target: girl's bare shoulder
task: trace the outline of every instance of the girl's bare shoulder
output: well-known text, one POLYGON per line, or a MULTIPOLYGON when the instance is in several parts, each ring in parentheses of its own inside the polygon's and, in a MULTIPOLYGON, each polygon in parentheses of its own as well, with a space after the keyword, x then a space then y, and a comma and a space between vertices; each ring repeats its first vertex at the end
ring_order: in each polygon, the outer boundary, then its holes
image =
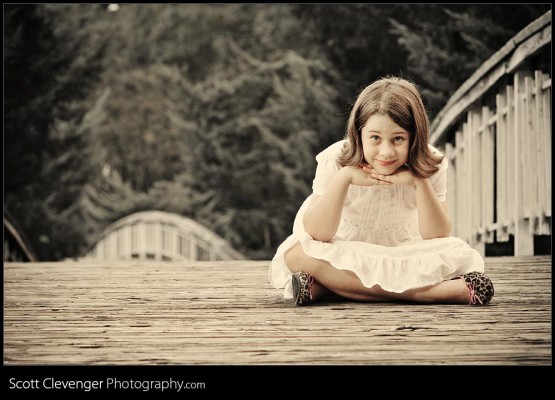
POLYGON ((341 153, 346 141, 345 140, 341 140, 332 144, 325 149, 320 152, 316 157, 316 158, 319 162, 325 159, 337 159, 337 158, 341 153))

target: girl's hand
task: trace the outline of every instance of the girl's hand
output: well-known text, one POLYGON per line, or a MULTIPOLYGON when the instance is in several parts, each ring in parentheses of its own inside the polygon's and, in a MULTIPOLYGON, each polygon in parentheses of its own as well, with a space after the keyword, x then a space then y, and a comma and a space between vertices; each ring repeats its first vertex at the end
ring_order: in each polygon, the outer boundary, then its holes
POLYGON ((381 184, 385 184, 385 182, 380 182, 378 179, 374 178, 370 172, 363 169, 363 167, 371 167, 367 164, 361 164, 358 166, 348 166, 343 168, 342 171, 345 175, 347 175, 349 180, 352 185, 363 186, 371 186, 381 184))
POLYGON ((393 174, 389 175, 384 175, 380 174, 374 169, 368 165, 362 168, 364 171, 370 173, 371 177, 379 182, 379 184, 392 184, 404 186, 410 186, 415 187, 417 183, 417 178, 409 171, 408 167, 404 166, 396 170, 393 174))

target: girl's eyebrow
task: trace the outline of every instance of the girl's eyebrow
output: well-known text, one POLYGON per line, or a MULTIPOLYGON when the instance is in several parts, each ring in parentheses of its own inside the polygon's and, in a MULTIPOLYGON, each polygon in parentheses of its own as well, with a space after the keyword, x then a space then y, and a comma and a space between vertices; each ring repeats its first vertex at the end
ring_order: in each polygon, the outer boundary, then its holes
MULTIPOLYGON (((391 134, 395 135, 399 134, 410 135, 407 132, 403 131, 397 131, 399 132, 394 132, 391 134)), ((368 133, 374 133, 383 134, 379 131, 375 130, 369 130, 368 133)))

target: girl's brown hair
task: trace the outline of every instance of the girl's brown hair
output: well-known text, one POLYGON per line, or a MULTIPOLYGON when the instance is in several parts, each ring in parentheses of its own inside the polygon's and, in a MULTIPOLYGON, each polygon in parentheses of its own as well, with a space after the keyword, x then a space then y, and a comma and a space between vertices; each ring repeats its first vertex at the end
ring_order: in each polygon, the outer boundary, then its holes
POLYGON ((389 76, 380 79, 365 88, 358 97, 351 112, 348 122, 346 136, 346 142, 338 160, 341 166, 356 166, 364 160, 363 149, 361 137, 361 130, 371 116, 375 114, 388 116, 398 125, 410 133, 409 152, 407 164, 410 171, 418 178, 428 178, 438 171, 442 156, 438 157, 433 155, 428 146, 429 136, 429 120, 419 92, 414 84, 402 78, 389 76))

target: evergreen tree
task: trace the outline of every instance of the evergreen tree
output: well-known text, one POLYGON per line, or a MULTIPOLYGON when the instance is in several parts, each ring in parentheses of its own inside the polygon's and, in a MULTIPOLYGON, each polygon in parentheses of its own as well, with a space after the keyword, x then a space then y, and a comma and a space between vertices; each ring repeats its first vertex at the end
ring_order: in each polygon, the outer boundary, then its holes
POLYGON ((392 32, 398 37, 398 43, 408 52, 407 71, 420 88, 432 119, 445 104, 452 93, 471 76, 477 68, 498 50, 521 29, 551 8, 549 5, 522 5, 515 6, 510 4, 494 5, 471 4, 467 5, 444 5, 431 5, 421 5, 421 10, 432 10, 436 15, 432 19, 428 13, 425 18, 405 18, 391 19, 392 32), (438 25, 437 20, 445 21, 438 25))
POLYGON ((111 91, 106 103, 105 110, 107 117, 103 124, 96 130, 95 135, 104 151, 102 164, 109 164, 112 169, 118 172, 124 181, 129 183, 134 190, 146 193, 157 180, 170 180, 184 168, 180 158, 184 150, 181 140, 169 130, 170 121, 168 117, 168 83, 160 72, 164 67, 156 65, 141 69, 137 68, 106 78, 104 84, 111 91))
POLYGON ((403 47, 398 44, 395 37, 391 35, 389 20, 393 18, 402 19, 404 15, 409 18, 413 5, 399 4, 300 4, 294 6, 292 11, 299 20, 300 24, 311 38, 312 43, 316 44, 322 48, 322 52, 338 72, 340 79, 334 83, 341 95, 337 104, 338 109, 346 114, 350 111, 348 105, 353 104, 358 93, 366 86, 379 77, 392 74, 403 75, 405 71, 407 54, 403 47))
MULTIPOLYGON (((341 120, 333 104, 337 94, 331 83, 338 78, 323 60, 309 59, 294 51, 275 46, 272 36, 281 43, 303 48, 290 30, 295 19, 284 7, 233 5, 206 6, 192 5, 122 6, 110 51, 120 56, 118 64, 103 77, 102 84, 112 90, 106 105, 107 118, 96 134, 104 149, 104 162, 138 193, 143 195, 141 204, 191 217, 213 229, 245 253, 268 258, 278 242, 290 232, 292 219, 299 204, 309 192, 315 164, 314 157, 316 150, 342 136, 341 120), (277 14, 284 18, 278 29, 270 30, 264 24, 277 14)), ((114 220, 115 213, 102 213, 106 225, 114 220)), ((93 197, 90 206, 106 207, 93 197)))
POLYGON ((58 24, 61 10, 51 6, 41 5, 5 5, 5 29, 4 42, 6 51, 4 56, 5 106, 4 132, 5 152, 5 204, 28 237, 39 258, 43 260, 58 259, 75 253, 84 236, 80 224, 76 224, 68 217, 73 211, 83 185, 94 172, 89 156, 87 132, 83 119, 87 111, 87 106, 83 99, 101 69, 96 61, 101 57, 104 41, 93 43, 71 23, 58 24))
POLYGON ((324 64, 314 60, 308 60, 291 51, 281 58, 270 62, 256 59, 231 40, 219 42, 222 60, 234 59, 232 78, 209 80, 189 86, 188 97, 191 101, 178 111, 188 123, 181 123, 183 137, 187 137, 194 154, 191 171, 195 177, 195 189, 201 193, 213 191, 215 204, 210 213, 195 212, 194 217, 200 222, 211 227, 241 251, 254 257, 269 257, 276 245, 290 233, 294 213, 302 201, 309 193, 315 166, 314 157, 319 148, 319 143, 337 140, 341 122, 336 114, 331 99, 335 99, 336 91, 326 83, 328 73, 324 64))
POLYGON ((322 48, 322 52, 339 72, 341 80, 335 83, 341 92, 339 107, 352 103, 359 91, 377 78, 387 75, 397 75, 413 80, 420 88, 432 119, 448 98, 473 72, 482 63, 519 31, 532 21, 551 9, 551 4, 320 4, 300 4, 294 6, 293 11, 314 42, 322 48))

